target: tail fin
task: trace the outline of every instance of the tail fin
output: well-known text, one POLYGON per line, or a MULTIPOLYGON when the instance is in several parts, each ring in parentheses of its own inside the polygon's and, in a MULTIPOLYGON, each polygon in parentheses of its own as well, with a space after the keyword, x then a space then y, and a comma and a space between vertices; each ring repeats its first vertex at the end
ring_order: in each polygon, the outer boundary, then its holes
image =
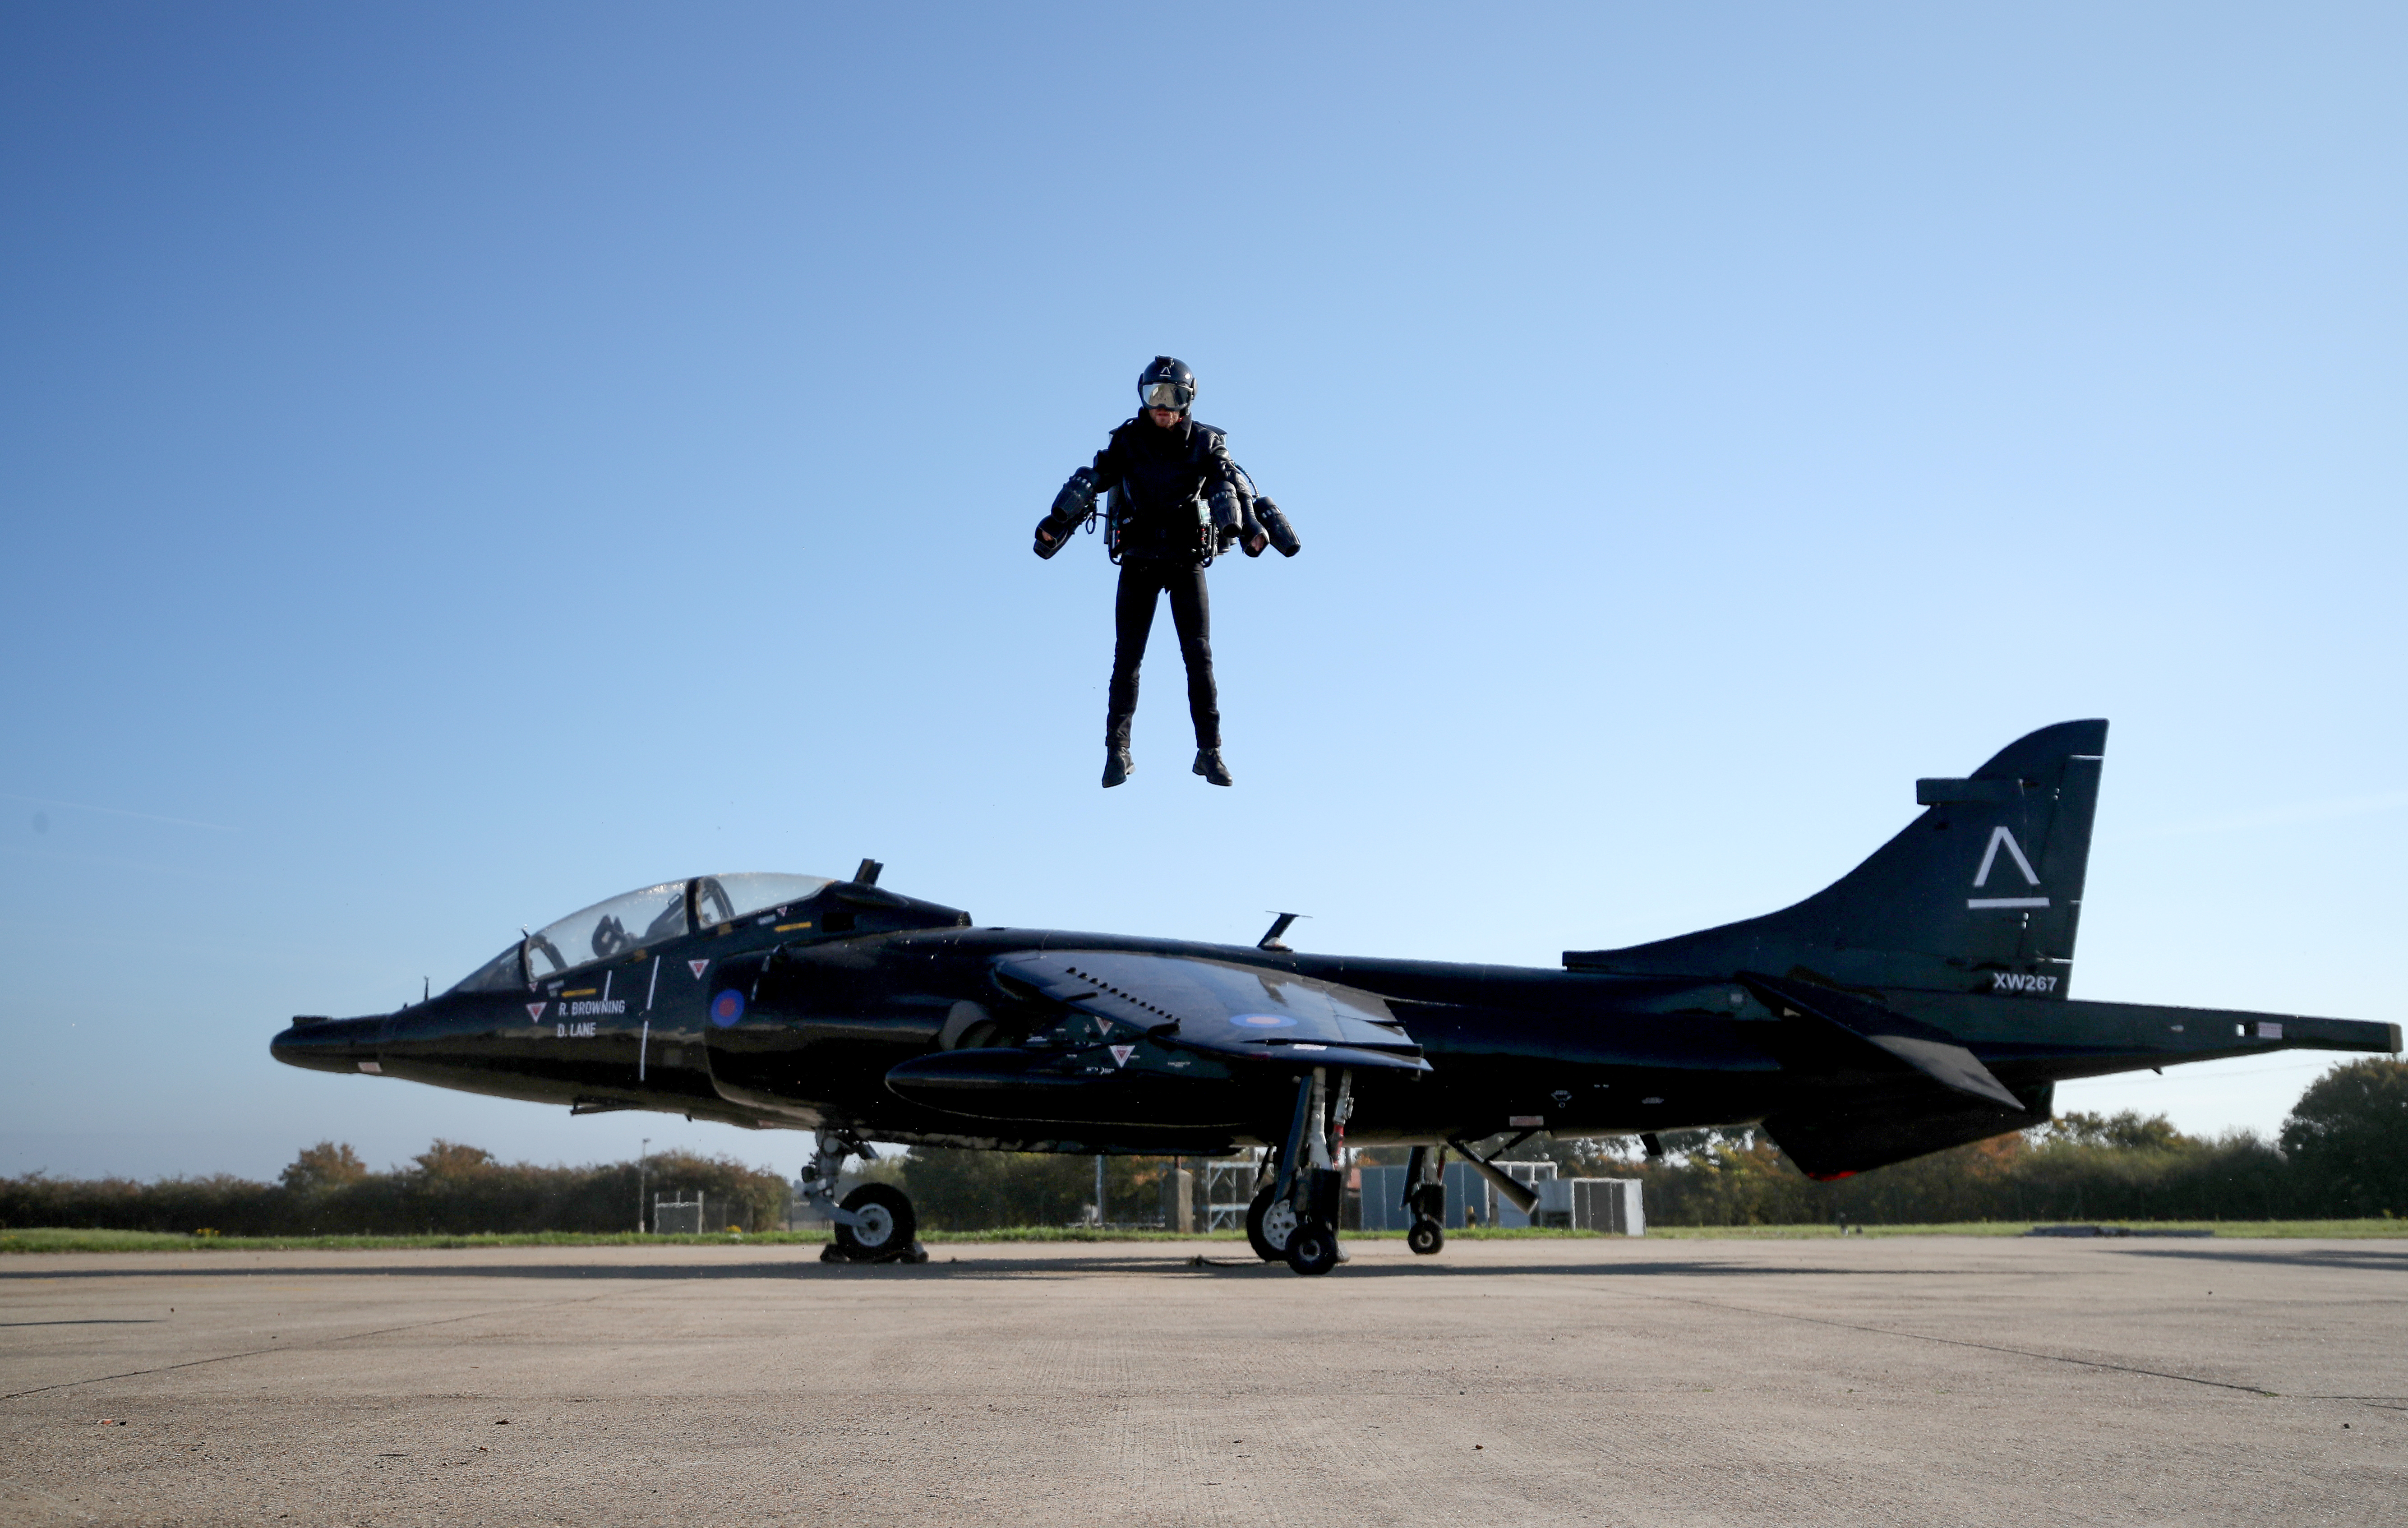
POLYGON ((2057 1000, 2067 996, 2107 723, 2084 719, 2043 728, 2007 746, 1968 778, 1918 780, 1915 793, 1924 814, 1842 879, 1803 901, 1762 917, 1623 949, 1565 953, 1565 964, 1574 970, 1716 977, 1745 972, 1800 976, 1840 986, 2013 993, 2057 1000))

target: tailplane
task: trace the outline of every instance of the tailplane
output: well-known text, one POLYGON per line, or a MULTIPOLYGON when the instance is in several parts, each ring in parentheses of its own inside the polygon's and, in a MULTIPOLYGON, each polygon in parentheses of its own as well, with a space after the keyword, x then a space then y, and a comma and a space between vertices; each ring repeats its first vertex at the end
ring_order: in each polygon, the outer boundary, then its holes
POLYGON ((2012 743, 1968 777, 1924 779, 1915 784, 1922 814, 1842 879, 1796 905, 1760 917, 1622 949, 1565 953, 1570 969, 1630 973, 1721 976, 1744 971, 1792 976, 1848 987, 1992 992, 2063 1000, 2068 989, 2107 727, 2105 720, 2080 720, 2046 727, 2012 743))

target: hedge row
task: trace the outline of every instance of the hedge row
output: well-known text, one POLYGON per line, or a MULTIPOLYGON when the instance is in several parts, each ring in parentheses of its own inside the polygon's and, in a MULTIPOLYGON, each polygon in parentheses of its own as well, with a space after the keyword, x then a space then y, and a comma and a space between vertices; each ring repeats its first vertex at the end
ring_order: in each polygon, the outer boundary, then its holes
POLYGON ((501 1164, 481 1149, 438 1141, 406 1168, 368 1172, 347 1146, 326 1142, 306 1150, 277 1184, 263 1183, 223 1175, 140 1182, 124 1178, 71 1180, 37 1174, 0 1180, 0 1225, 262 1235, 470 1233, 496 1231, 609 1232, 634 1230, 641 1191, 702 1193, 741 1204, 743 1223, 754 1229, 782 1223, 788 1190, 784 1180, 729 1160, 670 1152, 638 1162, 566 1167, 501 1164))

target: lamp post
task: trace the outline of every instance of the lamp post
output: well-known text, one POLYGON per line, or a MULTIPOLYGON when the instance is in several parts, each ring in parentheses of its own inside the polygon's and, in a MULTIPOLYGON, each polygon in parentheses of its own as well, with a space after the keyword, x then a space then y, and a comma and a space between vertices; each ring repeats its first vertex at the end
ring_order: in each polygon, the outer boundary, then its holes
POLYGON ((644 1234, 646 1227, 645 1200, 648 1178, 648 1159, 649 1138, 641 1138, 639 1152, 639 1175, 638 1218, 636 1231, 638 1235, 644 1234))

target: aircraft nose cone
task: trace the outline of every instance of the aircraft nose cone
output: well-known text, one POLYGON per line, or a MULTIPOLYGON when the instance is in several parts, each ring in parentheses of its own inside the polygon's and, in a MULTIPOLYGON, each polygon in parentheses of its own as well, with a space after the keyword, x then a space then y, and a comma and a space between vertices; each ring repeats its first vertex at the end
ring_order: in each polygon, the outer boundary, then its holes
POLYGON ((376 1069, 377 1045, 385 1020, 380 1016, 343 1019, 299 1016, 271 1042, 271 1055, 280 1061, 301 1068, 337 1073, 353 1073, 376 1069))

